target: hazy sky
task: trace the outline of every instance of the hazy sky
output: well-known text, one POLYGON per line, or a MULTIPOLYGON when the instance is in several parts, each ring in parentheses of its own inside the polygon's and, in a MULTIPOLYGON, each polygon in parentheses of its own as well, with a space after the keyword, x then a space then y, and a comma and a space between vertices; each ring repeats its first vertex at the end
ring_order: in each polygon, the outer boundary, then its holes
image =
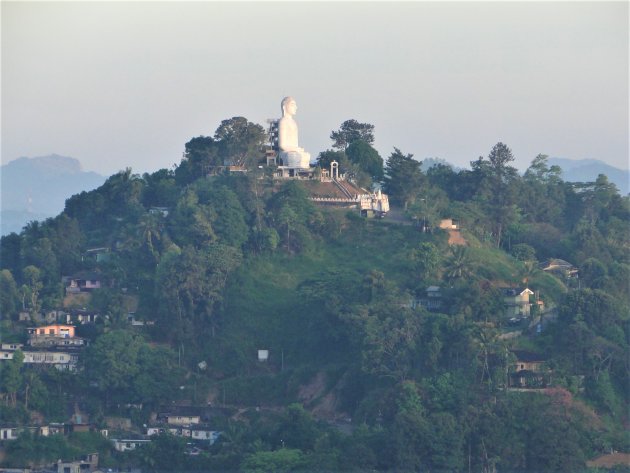
POLYGON ((1 63, 2 161, 55 153, 79 158, 85 169, 109 174, 129 166, 136 172, 152 171, 179 163, 186 141, 195 136, 213 134, 222 119, 240 115, 265 126, 265 119, 280 116, 280 100, 287 94, 297 98, 301 146, 314 155, 330 147, 329 133, 349 117, 375 125, 376 147, 385 159, 395 147, 420 159, 437 156, 462 167, 487 152, 499 140, 511 147, 521 170, 539 153, 575 159, 596 158, 622 168, 628 168, 628 61, 629 35, 628 2, 463 2, 344 3, 92 2, 1 2, 1 63))

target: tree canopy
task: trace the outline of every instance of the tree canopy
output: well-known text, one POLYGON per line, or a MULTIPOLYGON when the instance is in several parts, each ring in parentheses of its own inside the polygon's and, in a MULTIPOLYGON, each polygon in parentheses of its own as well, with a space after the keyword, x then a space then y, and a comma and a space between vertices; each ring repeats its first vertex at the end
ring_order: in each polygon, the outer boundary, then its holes
POLYGON ((342 123, 339 130, 331 132, 330 139, 333 140, 333 148, 340 150, 345 150, 353 143, 357 141, 362 141, 370 145, 374 144, 374 125, 366 123, 361 123, 354 119, 349 119, 342 123))

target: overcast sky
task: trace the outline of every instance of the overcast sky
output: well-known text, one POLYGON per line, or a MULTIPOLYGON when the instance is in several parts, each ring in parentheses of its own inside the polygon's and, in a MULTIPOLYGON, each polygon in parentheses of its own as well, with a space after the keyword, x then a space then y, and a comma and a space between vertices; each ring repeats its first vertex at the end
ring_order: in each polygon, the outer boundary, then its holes
POLYGON ((2 164, 22 156, 31 157, 55 153, 79 158, 85 169, 108 175, 129 166, 136 172, 153 171, 179 163, 186 142, 194 136, 212 135, 222 119, 240 115, 264 125, 266 118, 280 117, 280 99, 289 94, 297 99, 300 145, 314 155, 330 147, 329 133, 349 117, 375 125, 376 147, 385 159, 395 147, 418 158, 439 157, 461 167, 487 153, 498 140, 513 148, 517 167, 524 169, 538 153, 575 159, 596 158, 620 168, 628 168, 628 2, 513 2, 297 3, 139 2, 2 2, 1 64, 2 164))

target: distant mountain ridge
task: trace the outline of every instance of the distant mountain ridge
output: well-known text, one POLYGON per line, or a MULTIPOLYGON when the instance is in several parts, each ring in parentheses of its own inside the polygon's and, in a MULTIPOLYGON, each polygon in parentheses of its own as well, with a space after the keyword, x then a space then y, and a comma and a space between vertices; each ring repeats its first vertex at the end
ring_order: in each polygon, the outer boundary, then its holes
POLYGON ((1 213, 0 228, 2 235, 18 231, 31 220, 40 220, 58 215, 64 208, 65 200, 75 194, 86 190, 90 190, 102 185, 106 178, 94 172, 83 171, 80 161, 74 158, 54 154, 31 158, 22 157, 0 166, 1 202, 0 209, 1 213))
POLYGON ((589 159, 575 160, 564 158, 553 157, 548 159, 548 165, 558 165, 562 170, 562 180, 570 182, 591 182, 595 180, 599 174, 603 174, 607 176, 609 181, 615 184, 622 195, 627 195, 630 191, 630 171, 617 168, 597 159, 589 159))
MULTIPOLYGON (((569 182, 594 182, 599 174, 603 174, 607 176, 609 181, 616 185, 621 195, 627 195, 630 191, 630 171, 617 168, 597 159, 585 159, 577 160, 565 158, 553 157, 548 159, 548 166, 558 165, 562 170, 562 180, 569 182)), ((436 165, 441 164, 450 166, 454 171, 458 172, 463 170, 439 158, 425 158, 422 162, 421 168, 425 173, 430 168, 436 165)))

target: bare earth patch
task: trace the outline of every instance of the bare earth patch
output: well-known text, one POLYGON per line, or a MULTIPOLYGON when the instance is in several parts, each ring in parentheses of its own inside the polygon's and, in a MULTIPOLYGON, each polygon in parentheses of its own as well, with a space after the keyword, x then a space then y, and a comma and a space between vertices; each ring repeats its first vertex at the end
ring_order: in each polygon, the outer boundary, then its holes
POLYGON ((457 229, 449 229, 448 232, 449 236, 448 243, 450 245, 456 245, 467 246, 468 243, 466 241, 461 234, 461 232, 457 229))
POLYGON ((603 455, 593 460, 587 462, 587 466, 590 467, 611 468, 615 466, 620 465, 630 466, 630 453, 622 453, 619 452, 615 453, 603 455))

